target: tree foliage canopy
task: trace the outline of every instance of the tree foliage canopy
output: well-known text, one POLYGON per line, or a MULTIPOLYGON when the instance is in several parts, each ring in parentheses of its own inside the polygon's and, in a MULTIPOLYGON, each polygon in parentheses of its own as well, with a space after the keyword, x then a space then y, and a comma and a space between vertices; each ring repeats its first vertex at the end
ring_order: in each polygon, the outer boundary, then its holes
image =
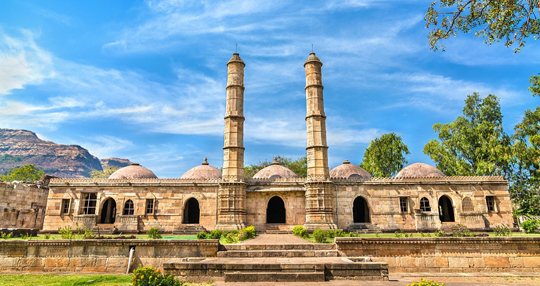
POLYGON ((437 0, 432 2, 425 16, 426 24, 427 29, 432 26, 435 27, 430 31, 429 40, 430 47, 435 50, 439 48, 444 49, 444 46, 438 41, 457 35, 458 30, 465 33, 474 32, 477 37, 485 38, 484 42, 489 45, 504 40, 507 47, 517 44, 516 51, 519 52, 524 45, 526 37, 533 36, 536 40, 540 34, 540 22, 538 17, 540 12, 539 0, 437 0))
POLYGON ((376 177, 390 177, 394 175, 406 165, 408 162, 404 155, 410 154, 407 145, 403 142, 401 137, 392 132, 392 133, 382 135, 380 138, 377 138, 370 142, 370 144, 364 153, 364 158, 360 166, 371 174, 376 177))
POLYGON ((424 146, 424 153, 436 162, 438 169, 448 176, 483 176, 508 174, 512 157, 511 150, 511 138, 503 131, 502 116, 499 100, 495 95, 488 95, 483 100, 477 92, 467 97, 463 111, 463 116, 459 116, 456 120, 448 124, 436 124, 432 127, 438 135, 438 139, 433 139, 424 146))
POLYGON ((25 165, 20 167, 12 169, 5 175, 1 175, 0 178, 4 181, 9 181, 7 182, 15 181, 19 181, 34 182, 39 180, 45 174, 43 170, 36 169, 34 165, 25 165))
MULTIPOLYGON (((301 157, 295 160, 281 156, 277 156, 276 159, 281 165, 288 168, 294 172, 298 176, 303 178, 307 177, 307 157, 301 157)), ((270 165, 273 161, 266 160, 254 165, 248 165, 244 167, 244 176, 247 178, 252 178, 257 172, 270 165)))
POLYGON ((90 176, 92 178, 109 178, 110 175, 119 169, 121 168, 117 166, 107 166, 103 171, 95 170, 95 169, 91 171, 90 176))

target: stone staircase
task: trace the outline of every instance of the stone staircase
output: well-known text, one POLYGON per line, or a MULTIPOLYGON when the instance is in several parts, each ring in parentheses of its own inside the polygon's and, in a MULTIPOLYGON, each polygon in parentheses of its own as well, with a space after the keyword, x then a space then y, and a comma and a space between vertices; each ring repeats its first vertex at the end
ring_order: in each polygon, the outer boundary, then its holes
POLYGON ((182 224, 176 229, 172 232, 172 234, 177 235, 184 235, 197 234, 197 233, 206 231, 206 229, 199 224, 182 224))
POLYGON ((220 251, 217 253, 218 257, 235 258, 250 258, 273 257, 338 257, 339 255, 335 244, 280 244, 278 245, 274 244, 266 245, 234 244, 228 245, 220 245, 220 251))
POLYGON ((371 258, 354 258, 340 257, 335 244, 322 244, 299 243, 295 244, 242 244, 220 245, 217 257, 213 258, 194 259, 188 262, 163 263, 164 270, 184 280, 193 281, 215 281, 236 282, 321 282, 329 280, 360 280, 381 281, 388 280, 388 267, 387 263, 371 262, 371 258))
POLYGON ((270 234, 292 234, 292 226, 283 224, 266 224, 265 226, 266 228, 265 233, 270 234))
POLYGON ((371 223, 351 223, 348 228, 349 233, 350 232, 359 233, 375 233, 379 232, 379 230, 376 225, 375 225, 371 223))

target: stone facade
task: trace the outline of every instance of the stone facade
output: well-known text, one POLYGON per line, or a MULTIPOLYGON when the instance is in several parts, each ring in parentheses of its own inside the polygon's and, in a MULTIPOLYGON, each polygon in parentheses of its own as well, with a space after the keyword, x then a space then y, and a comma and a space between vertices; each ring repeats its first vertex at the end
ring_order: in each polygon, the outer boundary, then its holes
POLYGON ((41 184, 34 184, 19 182, 8 183, 0 181, 0 211, 2 212, 0 222, 0 229, 14 228, 19 229, 42 229, 45 211, 48 194, 48 188, 41 184))
POLYGON ((424 164, 412 164, 394 178, 374 178, 358 166, 354 167, 347 161, 330 172, 328 162, 322 78, 322 62, 312 52, 304 64, 306 78, 307 178, 298 178, 284 171, 284 167, 273 164, 262 170, 257 178, 244 179, 244 106, 244 63, 236 52, 227 64, 228 74, 223 155, 223 173, 207 164, 203 167, 212 169, 212 178, 190 174, 181 179, 157 179, 151 171, 143 168, 145 172, 127 172, 127 168, 143 170, 141 166, 130 166, 117 171, 131 174, 122 178, 96 179, 51 179, 44 226, 44 231, 54 231, 65 225, 83 224, 93 229, 140 233, 157 226, 163 232, 193 232, 217 228, 223 230, 237 229, 253 224, 258 231, 277 230, 291 230, 294 225, 303 225, 309 229, 344 229, 354 231, 432 231, 459 223, 476 230, 489 230, 495 225, 503 223, 513 224, 512 205, 507 188, 508 182, 501 177, 446 177, 434 167, 424 164), (138 173, 149 173, 137 178, 138 173))

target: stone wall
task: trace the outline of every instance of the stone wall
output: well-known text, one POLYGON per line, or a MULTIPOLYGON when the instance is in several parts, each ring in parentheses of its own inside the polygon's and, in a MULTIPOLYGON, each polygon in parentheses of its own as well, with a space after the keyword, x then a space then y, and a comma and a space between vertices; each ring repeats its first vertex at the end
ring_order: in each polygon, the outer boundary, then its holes
POLYGON ((336 238, 337 247, 341 255, 352 257, 360 257, 364 256, 371 257, 373 261, 388 263, 390 273, 425 272, 437 273, 466 272, 540 272, 540 237, 477 237, 457 238, 451 237, 449 238, 336 238))
POLYGON ((218 240, 136 240, 16 240, 0 241, 0 272, 30 271, 41 272, 94 272, 125 273, 128 265, 130 247, 135 247, 131 265, 131 271, 139 266, 153 266, 161 269, 164 262, 185 262, 187 257, 216 257, 218 248, 218 240))
POLYGON ((337 222, 340 229, 348 229, 353 221, 353 205, 356 198, 361 197, 366 200, 369 208, 370 222, 381 231, 392 232, 399 229, 407 231, 433 231, 442 227, 446 228, 459 223, 465 225, 470 229, 477 230, 489 230, 495 225, 503 223, 513 224, 512 209, 512 204, 507 188, 507 182, 499 177, 445 177, 443 178, 413 178, 401 180, 392 178, 376 180, 377 178, 370 180, 336 180, 337 192, 337 222), (441 222, 438 209, 439 201, 444 196, 448 197, 452 204, 455 222, 441 222), (420 202, 421 198, 427 198, 431 208, 430 212, 420 211, 420 202), (487 210, 486 196, 493 196, 495 200, 495 211, 487 210), (400 198, 405 198, 408 204, 407 212, 401 212, 400 205, 400 198), (470 200, 472 208, 462 206, 463 200, 470 200))
MULTIPOLYGON (((110 229, 112 224, 120 231, 127 233, 145 232, 152 227, 157 227, 163 232, 172 232, 181 231, 190 225, 184 223, 184 212, 187 200, 194 198, 198 201, 200 212, 200 225, 208 230, 214 229, 216 224, 216 214, 217 210, 216 199, 218 183, 206 182, 199 183, 186 180, 176 180, 182 183, 168 184, 164 182, 156 184, 137 183, 136 181, 128 182, 124 180, 98 180, 91 184, 86 183, 77 184, 78 180, 71 180, 72 184, 58 184, 53 181, 47 204, 47 214, 43 229, 45 231, 54 231, 61 227, 79 222, 79 225, 85 224, 90 228, 110 229), (97 198, 95 214, 90 215, 84 214, 81 199, 82 193, 95 193, 97 198), (115 220, 114 224, 102 223, 103 211, 103 205, 109 199, 114 200, 116 206, 114 210, 115 220), (129 199, 134 203, 134 215, 124 215, 125 204, 129 199), (145 204, 147 200, 154 200, 154 214, 146 214, 145 204), (62 213, 61 206, 63 200, 70 200, 70 208, 68 213, 62 213)), ((86 182, 91 180, 80 180, 86 182)))
POLYGON ((14 228, 37 229, 42 229, 48 192, 48 188, 41 185, 19 182, 8 183, 0 181, 0 228, 14 228))

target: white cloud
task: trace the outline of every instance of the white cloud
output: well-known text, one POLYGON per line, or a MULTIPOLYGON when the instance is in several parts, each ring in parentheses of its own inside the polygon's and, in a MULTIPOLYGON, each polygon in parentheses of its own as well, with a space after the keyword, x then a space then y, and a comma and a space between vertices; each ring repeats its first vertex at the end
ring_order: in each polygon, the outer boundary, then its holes
POLYGON ((19 31, 20 37, 13 37, 9 36, 0 29, 0 95, 5 94, 9 94, 15 89, 22 89, 25 85, 42 83, 44 79, 51 78, 54 76, 51 55, 36 45, 34 41, 35 35, 28 31, 24 30, 19 31))
POLYGON ((79 142, 73 143, 75 144, 83 146, 93 155, 99 158, 103 158, 114 157, 120 151, 124 151, 133 147, 134 145, 131 141, 113 136, 105 135, 97 135, 99 136, 85 137, 79 142))

